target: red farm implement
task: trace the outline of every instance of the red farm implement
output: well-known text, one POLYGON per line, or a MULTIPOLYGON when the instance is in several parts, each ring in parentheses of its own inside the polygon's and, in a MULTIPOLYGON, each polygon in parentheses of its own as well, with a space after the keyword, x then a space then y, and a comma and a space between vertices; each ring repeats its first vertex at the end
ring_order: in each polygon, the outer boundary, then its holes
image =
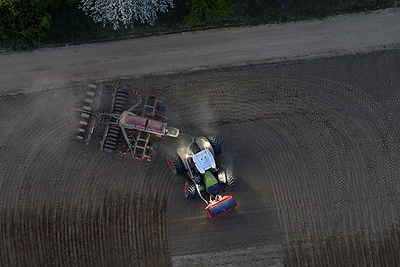
POLYGON ((115 90, 112 96, 111 107, 109 112, 104 112, 99 108, 101 100, 102 89, 95 86, 90 86, 91 90, 87 91, 82 108, 73 108, 80 113, 79 129, 78 127, 76 138, 88 144, 92 137, 94 129, 98 126, 103 125, 104 129, 101 142, 101 150, 108 152, 118 152, 119 154, 133 158, 149 161, 155 153, 156 144, 150 141, 152 136, 161 137, 177 137, 179 134, 179 129, 167 126, 165 113, 166 109, 162 104, 164 99, 151 94, 145 94, 139 93, 134 90, 119 89, 115 90))

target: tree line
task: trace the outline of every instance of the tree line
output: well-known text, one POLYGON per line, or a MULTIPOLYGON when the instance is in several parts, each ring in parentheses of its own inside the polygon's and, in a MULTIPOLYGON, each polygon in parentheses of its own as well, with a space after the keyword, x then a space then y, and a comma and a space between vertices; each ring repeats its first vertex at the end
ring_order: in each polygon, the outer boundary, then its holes
POLYGON ((46 33, 56 19, 54 10, 69 6, 79 9, 92 18, 94 22, 112 26, 115 31, 121 28, 134 27, 139 24, 154 25, 160 15, 166 13, 176 17, 179 13, 180 24, 197 24, 207 22, 216 22, 225 18, 241 19, 248 23, 277 22, 290 18, 298 19, 323 16, 338 12, 365 10, 387 7, 393 5, 393 0, 117 0, 0 0, 0 46, 20 50, 30 49, 40 46, 46 33))

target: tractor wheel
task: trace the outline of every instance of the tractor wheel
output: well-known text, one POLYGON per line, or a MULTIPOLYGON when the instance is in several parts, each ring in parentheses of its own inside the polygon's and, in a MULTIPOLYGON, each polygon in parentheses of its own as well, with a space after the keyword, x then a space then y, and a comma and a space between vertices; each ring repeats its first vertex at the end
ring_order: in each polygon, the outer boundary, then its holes
POLYGON ((180 155, 174 154, 172 154, 167 157, 167 162, 169 167, 174 174, 178 175, 185 172, 186 170, 186 169, 183 162, 179 156, 180 155))
POLYGON ((192 199, 197 198, 198 195, 197 192, 195 184, 191 181, 186 181, 185 183, 184 190, 185 198, 188 199, 192 199))
POLYGON ((224 190, 226 191, 230 191, 234 185, 235 180, 233 175, 230 173, 226 173, 226 181, 225 188, 224 190))
POLYGON ((215 136, 208 136, 207 138, 210 143, 212 147, 214 152, 214 156, 216 157, 222 153, 222 148, 220 143, 215 136))

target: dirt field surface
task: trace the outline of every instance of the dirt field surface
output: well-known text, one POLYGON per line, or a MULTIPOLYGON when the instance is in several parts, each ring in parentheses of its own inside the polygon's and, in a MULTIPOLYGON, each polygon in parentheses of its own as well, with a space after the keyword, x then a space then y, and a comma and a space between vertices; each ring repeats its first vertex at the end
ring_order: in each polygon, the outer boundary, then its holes
POLYGON ((372 265, 395 266, 399 264, 400 258, 397 252, 399 248, 399 158, 397 150, 399 138, 399 121, 397 116, 400 92, 399 51, 278 65, 265 65, 200 73, 173 79, 171 88, 181 88, 183 103, 175 104, 189 117, 188 130, 209 131, 207 121, 215 122, 212 128, 220 137, 229 155, 229 161, 238 179, 236 190, 232 192, 239 204, 235 211, 218 220, 210 220, 197 211, 202 210, 203 202, 182 204, 180 182, 175 180, 168 207, 169 212, 170 246, 175 266, 187 266, 193 261, 200 266, 213 262, 243 265, 286 264, 290 266, 359 266, 372 265), (192 255, 200 252, 199 258, 192 255))
POLYGON ((237 209, 217 219, 207 218, 202 201, 186 201, 182 193, 184 178, 172 176, 162 156, 177 142, 169 139, 161 143, 160 152, 150 164, 98 151, 98 143, 86 146, 72 139, 77 120, 70 110, 75 100, 83 97, 85 84, 1 98, 1 147, 0 172, 1 212, 0 229, 1 265, 87 265, 178 266, 215 264, 226 265, 340 265, 359 266, 372 265, 395 266, 400 263, 399 250, 400 239, 399 150, 400 50, 363 55, 212 70, 175 75, 156 76, 112 81, 104 84, 106 92, 129 86, 165 95, 169 108, 169 120, 183 132, 193 134, 216 133, 224 146, 224 162, 237 176, 237 184, 232 193, 238 201, 237 209))
MULTIPOLYGON (((113 79, 103 75, 103 81, 96 82, 96 76, 83 72, 84 80, 74 83, 64 80, 46 87, 39 82, 20 94, 17 74, 15 85, 6 84, 0 100, 0 266, 206 266, 210 265, 235 266, 400 266, 400 159, 399 155, 400 49, 387 50, 370 53, 336 57, 238 66, 169 74, 113 79), (96 131, 91 144, 85 145, 73 139, 78 123, 77 115, 70 109, 82 104, 89 80, 103 88, 104 103, 111 102, 111 93, 117 88, 131 88, 164 96, 168 109, 168 122, 183 132, 194 136, 210 133, 216 134, 223 145, 222 160, 226 168, 233 170, 237 183, 232 193, 239 204, 235 210, 215 219, 209 219, 200 200, 186 201, 183 195, 184 177, 176 177, 168 169, 164 156, 180 143, 179 139, 159 140, 158 154, 148 163, 99 151, 100 131, 96 131)), ((7 68, 2 60, 2 70, 7 68)))

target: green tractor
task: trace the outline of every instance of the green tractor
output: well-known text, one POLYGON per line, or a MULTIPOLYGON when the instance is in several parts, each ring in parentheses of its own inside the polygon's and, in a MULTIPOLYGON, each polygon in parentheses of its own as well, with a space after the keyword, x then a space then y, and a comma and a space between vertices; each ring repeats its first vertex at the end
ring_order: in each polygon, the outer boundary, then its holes
POLYGON ((206 209, 210 217, 216 217, 235 208, 237 204, 233 196, 222 196, 221 192, 228 191, 234 186, 234 178, 232 174, 217 166, 216 158, 222 153, 222 148, 219 142, 214 136, 206 137, 203 136, 195 139, 189 135, 190 142, 186 145, 182 146, 177 149, 177 153, 169 155, 167 159, 168 166, 174 174, 178 175, 186 173, 187 177, 185 184, 184 191, 186 199, 201 198, 207 205, 206 209), (209 200, 206 199, 208 195, 209 200))

